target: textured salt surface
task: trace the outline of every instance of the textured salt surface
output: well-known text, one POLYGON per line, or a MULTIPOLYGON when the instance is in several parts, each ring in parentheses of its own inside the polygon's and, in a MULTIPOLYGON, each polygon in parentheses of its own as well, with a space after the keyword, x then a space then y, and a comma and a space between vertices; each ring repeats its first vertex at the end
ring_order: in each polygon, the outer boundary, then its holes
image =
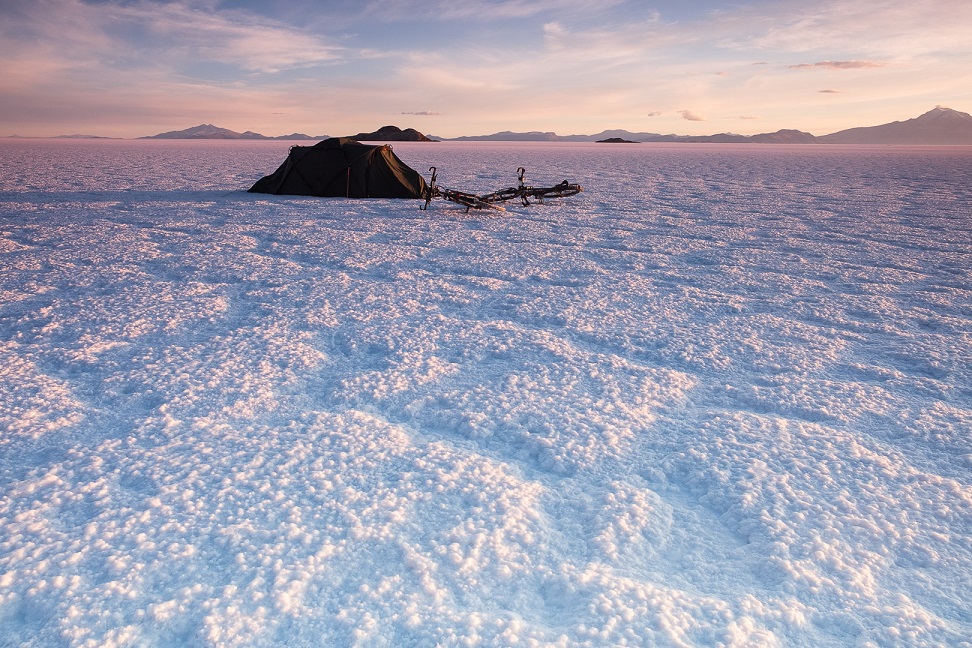
POLYGON ((447 203, 327 200, 250 195, 241 191, 284 159, 286 143, 28 142, 0 143, 0 645, 126 645, 967 645, 972 631, 972 324, 972 149, 800 147, 398 144, 395 152, 418 170, 437 165, 443 186, 484 192, 514 184, 517 165, 537 184, 579 181, 587 191, 574 198, 497 214, 467 213, 447 203))

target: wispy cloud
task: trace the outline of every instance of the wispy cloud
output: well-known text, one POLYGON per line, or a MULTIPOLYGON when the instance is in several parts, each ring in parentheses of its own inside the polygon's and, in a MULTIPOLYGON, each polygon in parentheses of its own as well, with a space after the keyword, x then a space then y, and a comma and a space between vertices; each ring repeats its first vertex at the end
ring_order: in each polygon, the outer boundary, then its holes
POLYGON ((152 39, 151 46, 160 47, 162 53, 175 57, 189 57, 237 66, 250 71, 270 72, 334 61, 340 58, 342 48, 326 42, 321 36, 242 11, 217 11, 186 2, 148 3, 114 7, 104 15, 106 20, 131 29, 144 30, 152 39))
POLYGON ((734 37, 751 40, 738 40, 737 44, 757 47, 770 51, 807 52, 866 52, 869 57, 881 52, 882 58, 905 57, 935 51, 960 51, 969 49, 968 25, 972 23, 972 3, 949 0, 863 0, 856 2, 841 0, 821 0, 799 8, 790 3, 756 3, 727 15, 737 25, 732 31, 734 37), (743 21, 749 26, 742 28, 743 21))
POLYGON ((547 15, 587 14, 591 12, 604 11, 616 5, 622 4, 624 0, 533 0, 527 3, 520 0, 468 0, 461 2, 450 0, 380 0, 369 2, 365 13, 376 20, 387 21, 415 20, 417 17, 424 20, 447 21, 474 19, 479 22, 491 22, 547 15))
POLYGON ((343 49, 318 35, 244 11, 218 10, 206 3, 194 3, 187 0, 162 3, 144 1, 131 3, 116 1, 90 4, 75 0, 41 0, 35 3, 21 3, 20 25, 29 26, 29 31, 3 30, 2 35, 8 45, 2 53, 26 50, 32 59, 50 61, 49 67, 89 65, 98 67, 108 76, 112 69, 157 68, 177 68, 213 62, 250 72, 271 72, 335 61, 341 58, 343 49))
POLYGON ((688 121, 694 121, 698 122, 707 120, 702 116, 690 110, 680 110, 676 112, 678 112, 682 117, 684 119, 688 121))
POLYGON ((403 111, 399 114, 405 115, 426 116, 439 116, 442 114, 436 111, 403 111))
POLYGON ((786 67, 796 69, 819 68, 834 70, 841 70, 882 67, 886 64, 880 62, 865 60, 831 61, 827 60, 813 63, 805 63, 790 65, 786 67))
POLYGON ((615 23, 595 26, 586 25, 582 28, 572 28, 560 20, 543 23, 543 39, 546 50, 556 54, 557 59, 601 66, 605 64, 616 65, 642 61, 669 46, 685 41, 685 36, 679 29, 663 23, 657 13, 650 13, 645 16, 619 24, 615 23))
POLYGON ((840 94, 841 92, 842 91, 831 89, 823 89, 818 91, 818 93, 827 94, 840 94))
POLYGON ((49 131, 84 129, 84 123, 104 134, 144 134, 139 124, 168 124, 173 120, 230 120, 239 116, 244 127, 259 126, 251 115, 267 116, 298 103, 273 82, 281 72, 307 70, 313 66, 332 65, 350 54, 324 37, 246 11, 218 10, 209 0, 168 2, 120 1, 90 3, 79 0, 12 0, 0 7, 0 102, 11 129, 31 131, 30 123, 49 131))

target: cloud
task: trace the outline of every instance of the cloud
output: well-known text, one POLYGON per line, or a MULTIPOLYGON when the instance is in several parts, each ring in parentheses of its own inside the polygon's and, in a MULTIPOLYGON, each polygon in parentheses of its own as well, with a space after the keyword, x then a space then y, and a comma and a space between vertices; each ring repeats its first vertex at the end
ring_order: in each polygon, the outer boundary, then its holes
POLYGON ((827 60, 814 63, 793 64, 786 67, 794 69, 821 68, 835 70, 840 70, 868 68, 884 67, 883 63, 873 61, 863 60, 833 61, 827 60))
POLYGON ((749 44, 770 51, 807 52, 838 52, 894 60, 906 60, 932 52, 965 52, 969 50, 968 26, 972 20, 972 3, 949 0, 876 0, 857 2, 842 0, 823 0, 813 3, 803 3, 802 8, 790 3, 774 3, 772 9, 766 2, 752 5, 732 14, 734 20, 747 22, 751 27, 737 30, 738 34, 749 34, 753 39, 749 44))
POLYGON ((615 5, 622 4, 622 0, 533 0, 527 3, 520 0, 470 0, 462 2, 451 0, 382 0, 369 2, 366 9, 363 13, 373 19, 389 22, 413 20, 417 17, 427 20, 444 21, 473 19, 478 22, 488 21, 492 22, 546 15, 564 15, 574 12, 582 14, 586 13, 604 11, 615 5))
POLYGON ((271 72, 338 60, 342 48, 327 43, 319 36, 245 12, 223 10, 215 11, 177 2, 162 4, 141 4, 112 8, 111 19, 145 31, 163 43, 171 44, 166 50, 174 57, 200 58, 238 66, 251 71, 271 72))
POLYGON ((904 101, 905 97, 932 97, 931 102, 965 102, 970 78, 967 62, 972 49, 967 33, 972 4, 943 0, 824 0, 814 5, 764 1, 728 4, 636 3, 629 0, 395 0, 334 0, 317 12, 307 0, 292 3, 209 0, 0 0, 0 99, 6 128, 27 129, 16 124, 51 123, 52 111, 69 132, 98 130, 85 124, 96 119, 140 136, 146 122, 159 131, 205 120, 239 130, 316 131, 320 121, 344 133, 367 129, 358 122, 387 119, 389 107, 420 106, 400 114, 434 117, 440 132, 455 135, 492 130, 566 130, 591 133, 603 128, 648 129, 645 120, 674 131, 682 121, 706 121, 714 129, 727 129, 742 114, 759 115, 763 124, 790 126, 809 113, 818 121, 801 127, 838 130, 831 122, 857 118, 828 100, 826 113, 811 94, 837 94, 838 81, 820 81, 816 92, 805 81, 812 72, 861 76, 853 91, 868 119, 874 118, 874 102, 904 101), (707 116, 673 107, 691 104, 706 110, 707 116), (438 110, 420 110, 424 101, 438 110))
POLYGON ((641 64, 655 53, 663 51, 668 47, 684 45, 689 38, 675 26, 663 24, 655 13, 640 19, 602 25, 588 24, 582 29, 573 29, 561 21, 545 22, 542 27, 543 41, 547 53, 559 61, 585 67, 593 66, 603 70, 617 65, 632 64, 641 64))
POLYGON ((227 127, 238 115, 244 127, 254 129, 273 112, 287 109, 293 116, 299 91, 306 95, 318 75, 316 70, 302 73, 310 80, 297 86, 291 77, 325 64, 329 67, 356 54, 333 44, 334 40, 247 11, 219 9, 209 0, 182 0, 174 2, 116 1, 90 3, 79 0, 13 0, 0 6, 0 99, 8 129, 42 135, 60 131, 121 135, 142 135, 146 124, 169 126, 171 121, 213 121, 227 127))
POLYGON ((40 0, 34 4, 21 2, 16 25, 0 32, 1 40, 11 40, 3 53, 22 52, 33 61, 48 61, 50 67, 74 70, 84 67, 105 77, 120 72, 141 70, 142 75, 149 70, 189 70, 212 63, 249 72, 274 72, 340 60, 344 50, 320 36, 246 11, 217 9, 207 3, 181 2, 109 2, 89 4, 75 0, 40 0))

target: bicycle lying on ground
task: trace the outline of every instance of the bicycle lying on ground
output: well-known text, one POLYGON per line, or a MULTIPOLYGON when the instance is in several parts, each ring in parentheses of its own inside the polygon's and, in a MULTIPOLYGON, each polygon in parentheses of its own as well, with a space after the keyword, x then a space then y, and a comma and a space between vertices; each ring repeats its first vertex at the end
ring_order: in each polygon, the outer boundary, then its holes
POLYGON ((437 183, 437 167, 430 167, 431 177, 424 195, 425 203, 420 209, 426 210, 433 198, 441 198, 465 206, 467 212, 471 209, 485 209, 490 208, 504 210, 498 203, 519 199, 524 206, 530 205, 531 198, 542 204, 546 198, 556 198, 567 197, 578 194, 583 190, 579 184, 572 184, 565 180, 559 184, 548 187, 538 187, 528 186, 524 184, 525 168, 520 166, 517 170, 519 185, 482 195, 439 187, 437 183))

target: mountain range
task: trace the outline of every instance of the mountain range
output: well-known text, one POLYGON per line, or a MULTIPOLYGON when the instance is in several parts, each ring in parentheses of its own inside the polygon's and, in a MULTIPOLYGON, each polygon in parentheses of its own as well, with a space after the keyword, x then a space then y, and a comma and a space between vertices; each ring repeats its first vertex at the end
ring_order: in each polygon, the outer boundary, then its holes
POLYGON ((288 135, 272 137, 249 131, 241 133, 209 124, 202 124, 183 130, 160 133, 156 135, 142 137, 138 139, 215 139, 234 140, 238 139, 253 140, 311 140, 326 139, 328 136, 321 136, 313 137, 305 134, 295 133, 288 135))
POLYGON ((818 138, 822 143, 879 144, 889 143, 896 144, 972 144, 972 115, 940 106, 914 119, 865 128, 852 128, 818 138))
MULTIPOLYGON (((468 136, 449 138, 424 135, 414 129, 401 129, 395 126, 386 126, 369 133, 360 133, 348 137, 362 141, 525 141, 570 142, 624 141, 633 143, 646 142, 723 143, 843 144, 972 145, 972 115, 939 106, 915 118, 876 126, 852 128, 821 136, 816 136, 799 130, 787 129, 748 136, 729 133, 701 136, 689 136, 615 130, 606 130, 593 135, 558 135, 553 132, 518 132, 504 131, 490 135, 468 136)), ((270 137, 250 131, 240 133, 208 124, 204 124, 180 131, 166 132, 140 139, 235 139, 258 140, 323 140, 328 136, 310 136, 299 133, 284 136, 270 137)))
MULTIPOLYGON (((156 135, 143 137, 138 139, 234 139, 257 140, 326 140, 328 136, 311 136, 300 133, 294 133, 289 135, 270 137, 251 131, 241 133, 209 124, 204 124, 184 130, 164 132, 156 135)), ((433 141, 413 128, 402 129, 396 126, 389 125, 372 132, 364 132, 346 137, 360 141, 433 141)))
MULTIPOLYGON (((838 144, 881 144, 972 145, 972 115, 948 108, 939 106, 915 118, 871 127, 852 128, 819 137, 803 131, 788 129, 748 136, 729 133, 701 136, 690 136, 626 131, 622 130, 608 130, 592 135, 574 135, 560 136, 552 132, 533 132, 517 133, 506 131, 490 135, 457 137, 449 141, 530 141, 595 142, 607 140, 623 140, 629 142, 738 143, 768 143, 801 144, 823 143, 838 144)), ((433 139, 447 139, 437 137, 429 135, 433 139)))

